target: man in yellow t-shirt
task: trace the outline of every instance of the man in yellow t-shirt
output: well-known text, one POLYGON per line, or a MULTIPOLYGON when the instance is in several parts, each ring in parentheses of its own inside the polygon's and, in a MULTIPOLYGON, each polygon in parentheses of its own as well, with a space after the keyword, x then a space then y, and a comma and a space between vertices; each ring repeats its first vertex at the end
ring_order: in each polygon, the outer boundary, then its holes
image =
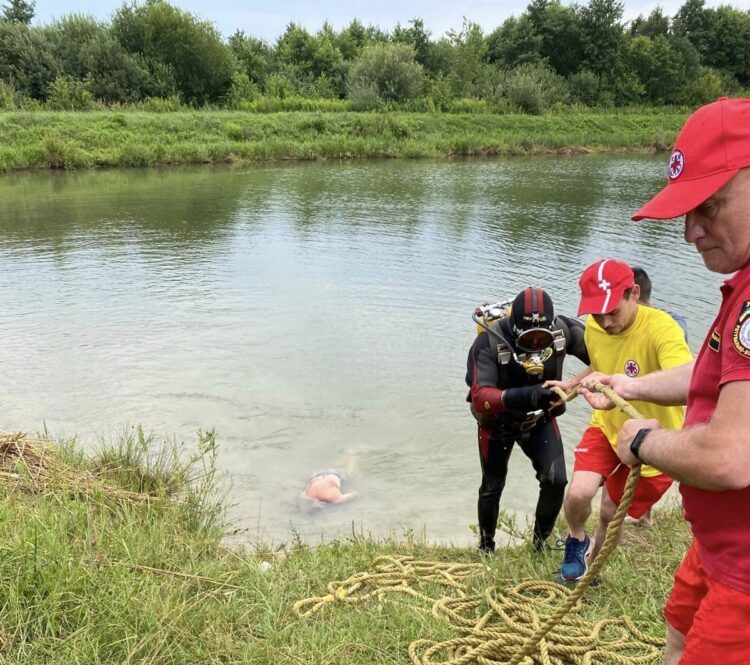
MULTIPOLYGON (((638 304, 639 287, 635 284, 633 270, 625 263, 611 259, 605 259, 588 266, 579 281, 582 295, 577 315, 592 314, 586 321, 584 341, 591 360, 590 366, 585 372, 589 386, 599 373, 607 375, 622 373, 634 377, 684 364, 692 358, 681 327, 666 312, 638 304)), ((617 436, 622 425, 628 417, 618 409, 594 411, 590 422, 575 450, 574 472, 564 502, 564 508, 569 527, 564 560, 559 573, 565 579, 571 581, 580 579, 586 570, 595 545, 585 532, 585 524, 592 511, 592 501, 602 484, 612 502, 602 501, 598 531, 594 541, 600 548, 607 527, 622 496, 629 468, 621 463, 615 452, 617 436)), ((638 519, 665 493, 673 480, 653 467, 644 464, 634 498, 628 512, 631 517, 638 519)), ((680 429, 685 411, 682 406, 663 406, 636 400, 633 405, 644 417, 658 420, 663 428, 680 429)), ((562 382, 562 387, 567 390, 572 382, 562 382)))

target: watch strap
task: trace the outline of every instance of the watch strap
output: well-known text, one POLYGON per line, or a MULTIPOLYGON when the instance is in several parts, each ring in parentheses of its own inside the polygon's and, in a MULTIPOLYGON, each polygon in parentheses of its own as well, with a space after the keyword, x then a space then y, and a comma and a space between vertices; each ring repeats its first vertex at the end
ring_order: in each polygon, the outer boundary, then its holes
POLYGON ((651 428, 642 428, 637 432, 630 445, 630 450, 634 457, 640 461, 642 461, 639 452, 642 444, 646 437, 652 430, 651 428))

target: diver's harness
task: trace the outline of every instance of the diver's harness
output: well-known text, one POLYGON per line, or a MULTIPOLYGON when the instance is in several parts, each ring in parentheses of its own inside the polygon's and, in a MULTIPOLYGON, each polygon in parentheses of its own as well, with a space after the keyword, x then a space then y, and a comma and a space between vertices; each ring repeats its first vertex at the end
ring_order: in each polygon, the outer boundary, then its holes
MULTIPOLYGON (((521 349, 519 354, 506 338, 501 329, 500 322, 509 316, 511 301, 503 301, 492 304, 486 302, 475 308, 471 319, 489 334, 491 342, 494 338, 497 352, 497 360, 500 371, 499 386, 507 387, 508 366, 512 358, 531 377, 536 378, 543 375, 545 370, 544 364, 554 355, 556 356, 556 379, 560 381, 562 374, 562 360, 565 356, 570 334, 568 326, 560 317, 554 318, 554 330, 544 329, 549 334, 551 342, 543 348, 534 351, 521 349)), ((528 412, 524 418, 518 420, 507 414, 483 414, 475 412, 472 407, 472 413, 482 427, 491 427, 500 424, 525 432, 530 430, 547 415, 543 410, 528 412)))

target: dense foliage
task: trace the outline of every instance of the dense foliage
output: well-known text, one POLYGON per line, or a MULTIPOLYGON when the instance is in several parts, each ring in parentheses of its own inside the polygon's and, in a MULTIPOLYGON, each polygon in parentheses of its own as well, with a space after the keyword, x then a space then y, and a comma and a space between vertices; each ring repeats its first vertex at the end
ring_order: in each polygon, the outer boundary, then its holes
POLYGON ((327 23, 315 34, 292 22, 273 45, 238 30, 225 41, 214 25, 162 0, 123 4, 106 24, 86 15, 70 14, 44 26, 31 25, 35 3, 22 0, 7 0, 0 8, 0 108, 84 109, 97 104, 137 103, 152 108, 211 105, 239 109, 262 100, 316 99, 347 100, 353 109, 372 109, 395 104, 414 110, 454 110, 467 100, 480 100, 492 110, 537 113, 569 103, 607 107, 640 104, 698 105, 723 94, 739 94, 750 85, 750 12, 726 6, 706 8, 704 0, 687 0, 672 18, 658 9, 627 24, 623 19, 623 3, 618 0, 590 0, 585 4, 564 5, 560 0, 532 0, 523 14, 509 18, 489 33, 470 21, 436 39, 418 18, 389 32, 354 21, 338 32, 327 23))

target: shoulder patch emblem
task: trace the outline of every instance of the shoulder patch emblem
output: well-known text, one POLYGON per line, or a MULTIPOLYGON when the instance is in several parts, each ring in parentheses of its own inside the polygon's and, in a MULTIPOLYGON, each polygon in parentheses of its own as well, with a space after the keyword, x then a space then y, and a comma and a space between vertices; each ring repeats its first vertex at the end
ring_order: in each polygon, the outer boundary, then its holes
POLYGON ((717 329, 714 329, 712 332, 710 337, 708 341, 708 347, 712 350, 716 352, 720 352, 721 341, 721 337, 717 329))
POLYGON ((627 376, 632 377, 637 376, 640 370, 638 363, 634 360, 627 360, 624 367, 624 372, 627 376))
POLYGON ((732 335, 733 345, 736 351, 746 357, 750 357, 750 300, 744 302, 732 335))

